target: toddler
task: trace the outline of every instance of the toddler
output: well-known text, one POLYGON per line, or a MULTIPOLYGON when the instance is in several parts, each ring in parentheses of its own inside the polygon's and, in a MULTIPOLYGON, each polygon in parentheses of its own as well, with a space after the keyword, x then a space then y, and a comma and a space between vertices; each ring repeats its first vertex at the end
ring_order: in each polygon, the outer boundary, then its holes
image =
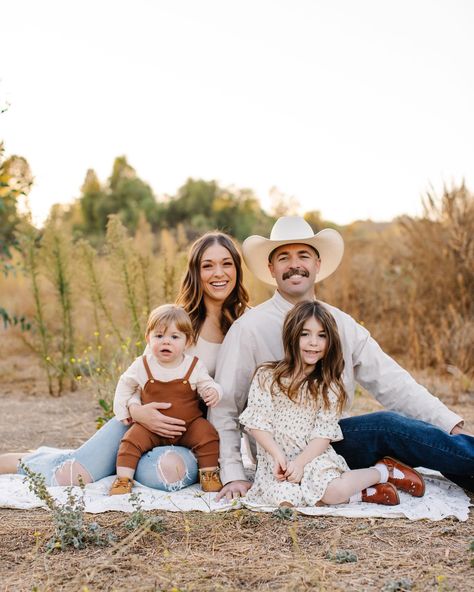
POLYGON ((127 424, 132 422, 128 408, 134 404, 156 402, 168 402, 173 405, 168 409, 161 409, 162 413, 185 421, 186 430, 182 435, 168 438, 155 434, 140 424, 133 423, 121 441, 117 457, 117 477, 110 490, 110 495, 130 493, 133 486, 133 478, 139 459, 143 454, 157 446, 179 444, 190 448, 197 457, 201 486, 204 491, 219 491, 222 486, 218 471, 219 438, 216 429, 204 418, 200 408, 198 394, 202 397, 206 405, 212 407, 218 404, 222 396, 222 389, 209 375, 206 368, 197 357, 192 358, 183 352, 193 343, 193 331, 190 318, 183 308, 173 305, 162 305, 150 313, 146 329, 146 339, 150 352, 136 359, 120 378, 116 389, 113 408, 116 418, 127 424), (141 390, 141 396, 137 401, 137 395, 141 390))

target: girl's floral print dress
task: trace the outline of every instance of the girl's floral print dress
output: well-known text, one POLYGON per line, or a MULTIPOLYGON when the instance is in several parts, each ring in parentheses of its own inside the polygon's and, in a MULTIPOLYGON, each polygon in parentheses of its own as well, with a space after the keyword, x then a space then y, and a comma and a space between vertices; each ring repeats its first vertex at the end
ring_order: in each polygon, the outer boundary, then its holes
MULTIPOLYGON (((313 438, 327 438, 334 442, 344 439, 338 422, 336 394, 329 390, 330 408, 325 410, 308 395, 306 388, 302 389, 297 400, 293 403, 284 393, 275 390, 275 395, 270 395, 271 370, 262 368, 256 373, 250 388, 247 407, 240 416, 240 421, 247 429, 260 429, 271 433, 288 460, 294 460, 313 438)), ((337 454, 331 446, 324 452, 306 465, 301 483, 297 484, 286 481, 279 481, 273 476, 274 461, 271 455, 257 443, 257 468, 254 483, 246 496, 246 501, 255 504, 270 506, 278 506, 282 501, 290 502, 295 506, 313 506, 322 498, 329 483, 350 469, 343 457, 337 454)))

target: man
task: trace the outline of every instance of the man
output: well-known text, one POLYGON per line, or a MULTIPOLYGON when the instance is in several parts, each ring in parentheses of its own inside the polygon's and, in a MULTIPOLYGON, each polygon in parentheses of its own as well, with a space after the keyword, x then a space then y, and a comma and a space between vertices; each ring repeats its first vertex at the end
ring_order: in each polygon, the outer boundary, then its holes
MULTIPOLYGON (((342 258, 344 247, 342 238, 336 230, 326 229, 315 235, 304 219, 295 216, 280 218, 275 224, 269 239, 253 235, 245 240, 242 247, 244 259, 249 269, 262 281, 278 286, 274 296, 246 313, 233 324, 226 336, 217 361, 216 381, 223 386, 224 396, 219 406, 211 410, 209 418, 219 432, 221 477, 224 486, 218 497, 237 497, 245 494, 251 485, 245 477, 240 450, 241 434, 238 418, 246 405, 249 387, 256 368, 262 363, 284 358, 281 335, 285 314, 298 302, 314 298, 314 284, 324 279, 336 270, 342 258)), ((392 359, 384 353, 366 329, 335 307, 324 304, 335 317, 343 347, 345 366, 343 379, 348 396, 347 411, 352 404, 356 382, 366 389, 391 412, 380 412, 342 419, 340 423, 344 437, 343 441, 332 444, 335 450, 344 457, 352 469, 371 466, 382 457, 388 455, 412 466, 423 466, 440 471, 452 480, 470 491, 474 491, 474 437, 462 429, 463 420, 417 382, 392 359)))

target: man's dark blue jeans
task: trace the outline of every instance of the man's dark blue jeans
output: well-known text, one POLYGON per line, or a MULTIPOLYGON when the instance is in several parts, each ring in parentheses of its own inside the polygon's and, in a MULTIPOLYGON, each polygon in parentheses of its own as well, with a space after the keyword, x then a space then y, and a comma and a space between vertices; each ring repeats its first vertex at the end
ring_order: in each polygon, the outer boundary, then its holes
POLYGON ((425 422, 409 418, 393 412, 381 411, 343 419, 339 421, 345 440, 331 443, 336 452, 344 457, 351 469, 355 469, 373 466, 382 456, 391 456, 413 467, 421 466, 441 472, 447 478, 470 492, 474 492, 474 437, 465 435, 451 435, 439 428, 425 422))

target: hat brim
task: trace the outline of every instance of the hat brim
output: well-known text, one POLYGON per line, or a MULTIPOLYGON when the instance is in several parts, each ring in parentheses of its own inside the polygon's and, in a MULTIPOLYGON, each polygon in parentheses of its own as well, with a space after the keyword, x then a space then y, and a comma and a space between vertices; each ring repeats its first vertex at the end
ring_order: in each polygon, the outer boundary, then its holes
POLYGON ((256 235, 248 237, 242 244, 242 252, 244 260, 249 270, 259 279, 263 282, 276 287, 277 284, 268 267, 268 259, 272 251, 281 246, 287 244, 304 244, 309 245, 318 251, 321 259, 320 269, 315 280, 315 284, 325 279, 335 271, 341 262, 344 251, 344 242, 341 235, 335 229, 323 229, 311 238, 284 240, 272 240, 256 235))

